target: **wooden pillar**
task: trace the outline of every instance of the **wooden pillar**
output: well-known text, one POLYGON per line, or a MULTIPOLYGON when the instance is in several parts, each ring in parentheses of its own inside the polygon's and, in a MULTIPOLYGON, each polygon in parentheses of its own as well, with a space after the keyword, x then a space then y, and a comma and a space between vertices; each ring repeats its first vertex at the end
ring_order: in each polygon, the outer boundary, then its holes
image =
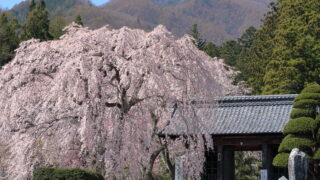
POLYGON ((234 148, 231 146, 225 146, 220 145, 218 148, 217 161, 218 159, 217 168, 217 174, 218 180, 234 180, 235 176, 234 154, 234 148))
POLYGON ((224 180, 223 177, 223 146, 221 145, 220 144, 217 148, 217 180, 224 180))
POLYGON ((263 169, 266 169, 267 171, 268 176, 268 180, 272 180, 273 176, 273 168, 272 163, 273 157, 272 150, 272 146, 267 144, 263 144, 262 147, 262 163, 263 169))
POLYGON ((235 178, 235 170, 234 153, 234 148, 231 146, 224 146, 223 151, 223 172, 224 180, 234 180, 235 178))

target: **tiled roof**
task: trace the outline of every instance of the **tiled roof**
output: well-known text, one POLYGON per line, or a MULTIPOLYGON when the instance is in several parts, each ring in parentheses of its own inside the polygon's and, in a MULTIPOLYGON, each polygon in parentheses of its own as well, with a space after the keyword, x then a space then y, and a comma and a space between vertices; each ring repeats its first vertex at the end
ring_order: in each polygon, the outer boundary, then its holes
MULTIPOLYGON (((230 96, 217 99, 217 105, 214 107, 199 106, 195 111, 196 116, 201 119, 207 131, 214 135, 252 134, 281 133, 284 126, 290 119, 290 114, 294 100, 297 95, 263 95, 261 96, 230 96)), ((186 125, 182 125, 181 120, 179 109, 177 111, 173 116, 172 122, 166 132, 170 134, 181 134, 186 133, 186 125)))

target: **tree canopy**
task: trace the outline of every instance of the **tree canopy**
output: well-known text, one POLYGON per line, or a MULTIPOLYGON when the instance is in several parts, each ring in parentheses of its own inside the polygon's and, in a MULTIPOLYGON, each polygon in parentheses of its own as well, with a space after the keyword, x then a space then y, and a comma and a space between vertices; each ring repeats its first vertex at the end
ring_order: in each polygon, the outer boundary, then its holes
POLYGON ((9 19, 5 13, 1 13, 0 16, 0 67, 10 61, 14 56, 14 51, 18 46, 19 42, 19 38, 16 29, 17 29, 19 25, 16 19, 9 19))
POLYGON ((46 7, 44 0, 40 0, 37 7, 35 7, 34 1, 30 4, 26 22, 24 26, 24 38, 27 39, 34 38, 42 40, 49 40, 53 38, 49 31, 50 23, 49 17, 49 13, 46 7))
POLYGON ((293 106, 294 108, 291 113, 291 120, 285 125, 284 130, 285 137, 282 141, 280 145, 278 150, 279 154, 275 157, 273 161, 273 165, 280 167, 286 167, 288 164, 288 159, 290 151, 294 148, 298 148, 303 151, 307 153, 309 159, 310 165, 310 170, 312 176, 316 177, 320 176, 318 169, 319 169, 320 151, 320 116, 318 111, 320 106, 320 86, 317 84, 311 84, 306 87, 296 98, 293 106))

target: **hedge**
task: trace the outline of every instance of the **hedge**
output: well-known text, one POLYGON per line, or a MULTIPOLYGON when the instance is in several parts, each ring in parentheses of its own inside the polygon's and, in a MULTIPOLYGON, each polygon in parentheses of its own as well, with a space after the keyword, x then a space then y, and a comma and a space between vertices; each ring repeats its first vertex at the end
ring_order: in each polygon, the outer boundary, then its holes
POLYGON ((104 180, 103 176, 97 173, 86 170, 78 169, 79 168, 72 169, 52 168, 37 168, 34 172, 33 179, 31 180, 104 180))

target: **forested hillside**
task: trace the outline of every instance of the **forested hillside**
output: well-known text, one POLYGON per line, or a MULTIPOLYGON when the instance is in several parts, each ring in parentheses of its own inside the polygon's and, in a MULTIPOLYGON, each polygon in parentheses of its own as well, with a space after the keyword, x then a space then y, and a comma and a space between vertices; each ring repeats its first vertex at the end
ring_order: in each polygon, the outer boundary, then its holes
MULTIPOLYGON (((212 56, 222 57, 227 64, 236 67, 240 72, 236 80, 238 82, 245 81, 248 87, 252 88, 252 94, 275 94, 298 93, 308 84, 313 83, 320 83, 320 26, 319 22, 320 16, 320 1, 316 0, 307 0, 309 1, 299 0, 294 1, 286 0, 280 0, 271 4, 272 8, 266 15, 261 28, 257 29, 253 27, 248 28, 242 36, 238 39, 225 42, 219 48, 212 43, 206 43, 200 48, 212 56)), ((194 36, 198 41, 202 41, 201 36, 194 36)))
MULTIPOLYGON (((159 24, 163 24, 172 32, 177 36, 181 36, 189 32, 192 24, 197 24, 202 27, 203 36, 207 39, 216 43, 221 43, 225 41, 239 37, 245 29, 251 26, 259 27, 263 15, 268 9, 268 3, 272 0, 167 0, 163 1, 155 0, 113 0, 109 3, 100 7, 93 6, 88 0, 45 0, 52 19, 58 16, 63 16, 67 22, 71 22, 78 13, 83 17, 85 24, 90 27, 95 28, 108 24, 115 28, 119 28, 123 26, 127 26, 135 28, 141 28, 145 30, 151 30, 159 24)), ((23 2, 12 9, 13 14, 17 16, 20 21, 24 21, 27 11, 29 2, 23 2)))

